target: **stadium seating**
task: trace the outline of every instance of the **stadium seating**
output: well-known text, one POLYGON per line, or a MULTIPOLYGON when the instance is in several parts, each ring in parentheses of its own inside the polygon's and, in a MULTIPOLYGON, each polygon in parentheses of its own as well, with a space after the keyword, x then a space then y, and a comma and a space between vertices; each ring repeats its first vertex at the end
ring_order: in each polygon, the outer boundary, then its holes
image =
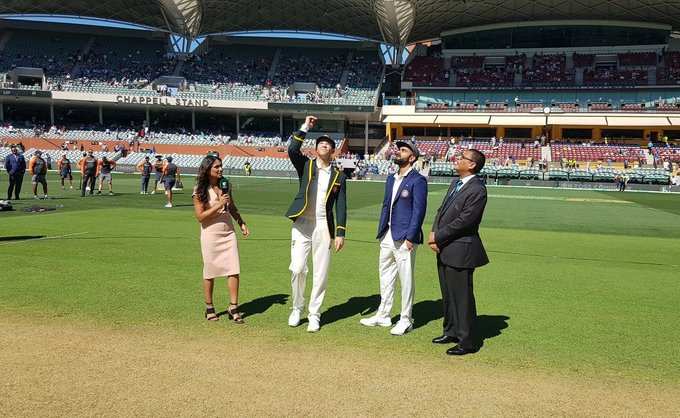
POLYGON ((564 54, 552 55, 546 55, 536 54, 533 58, 533 67, 525 69, 523 76, 523 83, 528 86, 541 87, 561 87, 574 85, 574 76, 573 71, 568 71, 566 67, 566 57, 564 54))
POLYGON ((222 84, 251 85, 264 85, 271 67, 275 49, 266 47, 255 48, 237 45, 222 46, 218 45, 212 46, 205 53, 193 56, 182 66, 182 74, 187 80, 204 85, 222 84))
POLYGON ((76 84, 80 82, 87 84, 91 81, 105 82, 112 87, 132 87, 136 88, 145 86, 160 75, 171 74, 174 69, 175 62, 166 58, 168 51, 165 43, 158 41, 135 38, 112 37, 97 38, 87 54, 79 62, 71 84, 76 84))
POLYGON ((483 66, 485 60, 485 56, 478 56, 475 55, 471 56, 455 56, 451 58, 451 67, 458 69, 481 69, 483 66))
MULTIPOLYGON (((449 142, 442 140, 433 141, 425 140, 417 140, 416 142, 420 154, 424 156, 442 158, 446 156, 449 149, 449 142)), ((387 151, 387 155, 393 155, 397 152, 397 148, 395 144, 392 144, 387 151)))
MULTIPOLYGON (((48 154, 52 162, 52 169, 56 169, 56 163, 64 154, 71 161, 73 170, 77 172, 77 163, 82 157, 82 151, 68 151, 49 149, 42 149, 30 148, 23 153, 27 161, 34 155, 36 151, 40 150, 44 159, 48 154)), ((93 155, 97 158, 107 157, 108 159, 115 160, 119 158, 121 154, 114 152, 107 152, 93 151, 93 155)))
POLYGON ((357 52, 353 57, 348 68, 347 85, 353 88, 375 90, 379 83, 382 75, 382 63, 375 53, 357 52))
POLYGON ((530 157, 536 160, 541 159, 541 153, 540 148, 536 148, 531 144, 524 142, 506 142, 492 146, 490 141, 472 140, 457 142, 448 153, 456 157, 461 155, 464 150, 470 148, 474 148, 484 153, 487 159, 495 159, 499 161, 504 161, 509 159, 520 160, 526 160, 530 157))
POLYGON ((585 54, 573 53, 572 58, 574 67, 579 68, 589 67, 594 65, 595 59, 595 54, 585 54))
POLYGON ((514 74, 511 69, 495 68, 497 69, 481 69, 477 70, 469 69, 461 69, 456 72, 456 86, 461 87, 486 87, 513 86, 514 74))
POLYGON ((272 134, 241 134, 236 137, 236 139, 229 142, 230 144, 242 146, 263 147, 272 147, 281 146, 286 140, 282 139, 280 136, 272 134))
POLYGON ((7 71, 16 67, 24 67, 43 68, 47 76, 64 76, 70 72, 78 59, 78 54, 85 44, 87 36, 65 33, 57 33, 33 31, 17 31, 12 33, 10 38, 0 56, 0 71, 7 71))
POLYGON ((584 73, 584 85, 590 86, 613 87, 621 87, 643 85, 647 85, 648 73, 646 69, 624 70, 608 69, 605 68, 599 69, 586 70, 584 73))
POLYGON ((634 66, 638 67, 647 66, 655 66, 657 63, 657 54, 653 52, 636 52, 634 53, 630 52, 628 53, 622 53, 618 54, 619 66, 634 66))
POLYGON ((551 144, 551 152, 553 161, 559 161, 563 158, 568 160, 585 161, 606 161, 623 162, 624 160, 635 161, 639 158, 645 156, 646 150, 642 149, 638 146, 608 145, 587 145, 565 144, 551 144))
POLYGON ((680 147, 658 147, 654 146, 653 149, 653 153, 659 158, 663 160, 669 160, 680 164, 680 147))
MULTIPOLYGON (((293 103, 320 103, 334 105, 373 106, 377 98, 376 90, 382 74, 382 64, 377 53, 342 49, 321 49, 281 48, 278 63, 273 74, 273 80, 268 80, 277 47, 216 44, 203 53, 190 56, 181 65, 181 75, 187 79, 188 87, 178 93, 179 97, 199 99, 215 99, 241 101, 263 101, 293 103), (295 81, 315 83, 318 90, 294 95, 287 88, 295 81)), ((6 72, 17 66, 45 68, 47 76, 47 89, 51 90, 106 94, 133 94, 137 96, 159 96, 164 94, 153 90, 150 83, 161 75, 173 75, 178 64, 165 42, 153 39, 80 35, 70 34, 20 31, 11 37, 0 57, 0 72, 6 72)), ((40 85, 12 85, 25 89, 42 89, 40 85)))
POLYGON ((657 83, 660 84, 676 85, 680 80, 680 51, 672 51, 670 52, 666 52, 663 56, 663 66, 657 70, 657 83))
MULTIPOLYGON (((261 157, 229 156, 223 156, 223 167, 227 170, 238 171, 242 170, 245 162, 248 161, 251 163, 253 170, 260 171, 268 171, 287 172, 294 173, 295 171, 293 166, 287 158, 261 157)), ((205 156, 206 155, 169 154, 173 157, 173 162, 182 168, 186 168, 197 169, 205 156)), ((151 155, 146 153, 132 153, 117 161, 118 165, 135 166, 145 158, 143 157, 151 155)))
POLYGON ((448 71, 445 70, 442 58, 423 56, 417 56, 407 65, 404 76, 404 81, 410 81, 416 86, 448 86, 448 71))
POLYGON ((283 49, 272 80, 274 85, 287 86, 295 82, 307 82, 314 83, 321 87, 335 87, 340 81, 341 76, 344 70, 348 52, 347 50, 322 49, 303 49, 291 48, 289 49, 283 49))

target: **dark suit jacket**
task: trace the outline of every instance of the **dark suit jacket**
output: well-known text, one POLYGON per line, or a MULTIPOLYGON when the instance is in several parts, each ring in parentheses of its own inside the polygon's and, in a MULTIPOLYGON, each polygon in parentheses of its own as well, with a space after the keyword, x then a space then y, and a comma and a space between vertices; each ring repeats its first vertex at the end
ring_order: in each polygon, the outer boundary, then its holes
POLYGON ((20 174, 24 174, 26 170, 26 162, 24 156, 20 154, 15 155, 10 153, 5 159, 5 168, 9 175, 20 174))
POLYGON ((378 229, 377 239, 382 239, 390 227, 393 241, 408 240, 415 244, 422 244, 423 240, 422 226, 426 211, 427 203, 427 179, 414 169, 402 180, 393 203, 392 197, 395 180, 393 174, 387 177, 384 197, 378 229), (390 208, 392 217, 390 221, 390 208))
POLYGON ((482 266, 489 262, 488 258, 478 232, 487 200, 487 194, 485 185, 479 177, 475 176, 451 199, 447 198, 457 182, 452 182, 442 204, 436 215, 432 230, 435 234, 435 241, 440 250, 438 258, 443 264, 457 268, 474 268, 482 266))
MULTIPOLYGON (((318 179, 317 169, 315 159, 311 159, 304 155, 301 150, 306 134, 302 131, 296 131, 289 140, 288 155, 299 176, 299 190, 285 216, 294 221, 303 214, 308 205, 310 184, 318 179)), ((325 200, 326 216, 330 237, 345 237, 347 216, 346 203, 346 177, 344 173, 331 165, 331 170, 327 194, 325 200), (333 206, 337 215, 337 227, 333 214, 333 206)))

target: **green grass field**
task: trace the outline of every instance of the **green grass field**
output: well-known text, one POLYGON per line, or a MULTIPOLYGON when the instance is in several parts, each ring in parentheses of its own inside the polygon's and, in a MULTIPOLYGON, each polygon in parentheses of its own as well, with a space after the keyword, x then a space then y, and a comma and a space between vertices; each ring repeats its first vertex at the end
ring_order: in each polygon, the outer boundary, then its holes
MULTIPOLYGON (((239 238, 242 274, 240 301, 248 324, 240 327, 222 320, 215 325, 202 320, 201 261, 198 224, 194 218, 189 191, 176 194, 176 208, 163 209, 164 195, 139 196, 137 176, 114 175, 116 195, 81 198, 76 190, 61 191, 51 173, 51 201, 32 201, 29 184, 25 184, 16 212, 0 213, 0 257, 3 267, 0 277, 0 309, 6 314, 84 322, 117 328, 147 326, 177 330, 182 333, 224 333, 240 338, 255 338, 315 348, 334 346, 349 352, 386 352, 393 356, 409 354, 443 358, 445 347, 434 346, 428 341, 441 333, 440 297, 433 253, 425 246, 418 250, 416 269, 415 331, 403 337, 392 337, 387 330, 360 327, 358 320, 378 307, 378 294, 376 226, 384 184, 351 182, 348 186, 348 238, 345 250, 333 257, 320 333, 309 335, 304 327, 288 328, 290 222, 283 215, 298 184, 288 179, 233 178, 237 203, 252 232, 250 239, 239 238), (64 205, 54 212, 25 214, 22 209, 33 204, 64 205), (22 236, 44 236, 42 240, 15 240, 22 236)), ((475 284, 482 334, 486 337, 482 351, 471 357, 475 363, 512 370, 532 369, 567 375, 616 378, 680 385, 680 334, 677 323, 680 312, 680 195, 490 187, 488 204, 481 232, 492 263, 476 271, 475 284)), ((447 185, 430 185, 427 232, 447 185)), ((217 308, 226 309, 226 286, 221 280, 216 295, 217 308)), ((3 177, 0 187, 4 193, 7 182, 3 177)))

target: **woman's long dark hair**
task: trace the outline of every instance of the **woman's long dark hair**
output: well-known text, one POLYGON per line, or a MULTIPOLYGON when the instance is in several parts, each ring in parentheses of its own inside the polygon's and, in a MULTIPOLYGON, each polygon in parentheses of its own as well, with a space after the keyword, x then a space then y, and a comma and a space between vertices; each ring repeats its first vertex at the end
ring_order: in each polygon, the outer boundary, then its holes
POLYGON ((222 162, 221 158, 211 155, 207 155, 202 161, 199 167, 196 183, 196 195, 201 203, 205 206, 208 204, 209 200, 210 176, 210 172, 211 168, 216 161, 222 162))

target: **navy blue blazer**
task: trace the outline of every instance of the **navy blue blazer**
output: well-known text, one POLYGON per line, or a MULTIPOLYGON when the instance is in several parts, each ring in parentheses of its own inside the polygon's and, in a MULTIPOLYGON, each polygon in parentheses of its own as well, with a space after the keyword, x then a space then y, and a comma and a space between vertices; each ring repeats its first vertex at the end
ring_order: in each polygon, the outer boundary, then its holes
POLYGON ((24 156, 20 154, 15 155, 10 153, 5 159, 5 169, 9 175, 19 174, 23 174, 26 170, 26 162, 24 156))
POLYGON ((422 227, 426 212, 428 187, 426 178, 420 174, 414 169, 403 179, 393 203, 391 201, 395 179, 392 174, 387 178, 384 197, 378 229, 377 239, 382 239, 390 228, 393 241, 407 240, 415 244, 423 244, 423 238, 422 227), (390 205, 392 209, 392 218, 390 222, 390 205))

